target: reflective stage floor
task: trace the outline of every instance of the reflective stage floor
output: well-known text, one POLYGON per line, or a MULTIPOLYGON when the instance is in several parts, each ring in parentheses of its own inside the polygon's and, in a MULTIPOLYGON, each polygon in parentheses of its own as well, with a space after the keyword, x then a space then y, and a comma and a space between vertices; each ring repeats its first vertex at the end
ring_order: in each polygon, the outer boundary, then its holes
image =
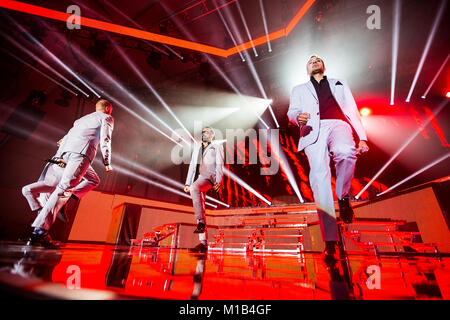
POLYGON ((358 255, 352 254, 334 263, 325 263, 320 253, 289 254, 253 254, 210 251, 206 254, 194 254, 185 249, 120 247, 109 245, 70 243, 57 250, 26 246, 17 242, 0 242, 0 283, 3 294, 33 298, 72 299, 171 299, 230 300, 314 300, 347 299, 363 300, 386 299, 441 299, 448 300, 450 296, 450 257, 394 256, 377 258, 372 254, 358 255))

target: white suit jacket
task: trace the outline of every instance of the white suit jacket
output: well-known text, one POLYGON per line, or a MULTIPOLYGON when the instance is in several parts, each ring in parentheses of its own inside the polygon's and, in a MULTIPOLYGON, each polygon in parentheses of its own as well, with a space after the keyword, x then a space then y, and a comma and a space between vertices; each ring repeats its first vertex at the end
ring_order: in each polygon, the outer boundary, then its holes
POLYGON ((196 176, 197 165, 200 161, 199 171, 198 175, 210 180, 214 184, 222 182, 223 177, 224 155, 224 150, 222 144, 216 143, 214 141, 208 145, 203 154, 204 155, 200 157, 202 150, 202 143, 195 142, 187 176, 185 185, 190 185, 194 182, 195 174, 196 176))
POLYGON ((65 152, 71 152, 83 154, 89 157, 92 163, 94 159, 99 145, 101 150, 104 166, 111 164, 111 137, 114 125, 114 121, 112 116, 99 111, 97 111, 86 115, 75 121, 73 126, 63 139, 56 155, 60 155, 65 152))
MULTIPOLYGON (((306 82, 308 83, 301 84, 293 88, 290 99, 290 106, 287 114, 290 122, 299 126, 297 119, 298 115, 306 112, 310 114, 310 118, 306 124, 300 127, 300 137, 298 147, 298 152, 311 144, 317 141, 320 128, 319 102, 315 88, 311 81, 306 82)), ((358 136, 360 140, 367 140, 366 132, 362 124, 359 112, 356 104, 348 85, 344 80, 327 78, 332 94, 349 122, 358 136)))

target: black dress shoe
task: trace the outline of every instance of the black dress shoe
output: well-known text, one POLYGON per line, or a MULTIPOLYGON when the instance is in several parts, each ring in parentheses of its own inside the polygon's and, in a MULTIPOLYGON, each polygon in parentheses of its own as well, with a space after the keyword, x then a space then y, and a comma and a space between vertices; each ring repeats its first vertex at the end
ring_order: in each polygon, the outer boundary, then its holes
POLYGON ((205 225, 206 227, 205 223, 199 222, 196 229, 195 228, 194 233, 204 233, 205 231, 205 225))
POLYGON ((52 248, 56 249, 60 247, 54 243, 51 239, 51 237, 47 234, 40 235, 36 234, 33 233, 28 240, 27 245, 37 245, 42 246, 46 248, 52 248))
POLYGON ((196 246, 196 247, 188 249, 189 252, 194 253, 206 253, 208 251, 208 247, 205 245, 201 243, 196 246))
POLYGON ((354 215, 353 209, 351 207, 348 195, 346 195, 342 200, 338 200, 339 208, 339 213, 340 217, 344 223, 348 224, 352 223, 354 215))

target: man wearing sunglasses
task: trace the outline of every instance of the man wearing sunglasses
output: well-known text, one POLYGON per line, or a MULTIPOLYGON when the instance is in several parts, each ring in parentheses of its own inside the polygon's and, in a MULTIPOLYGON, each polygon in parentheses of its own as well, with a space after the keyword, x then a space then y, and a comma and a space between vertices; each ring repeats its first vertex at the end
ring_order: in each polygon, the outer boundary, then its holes
POLYGON ((199 234, 200 244, 190 250, 193 252, 207 252, 205 209, 205 198, 206 192, 212 188, 214 191, 218 192, 222 185, 224 158, 224 152, 222 144, 212 143, 214 136, 213 128, 205 127, 202 131, 202 140, 201 144, 195 143, 185 185, 184 191, 191 194, 194 210, 194 215, 198 225, 194 232, 199 234))

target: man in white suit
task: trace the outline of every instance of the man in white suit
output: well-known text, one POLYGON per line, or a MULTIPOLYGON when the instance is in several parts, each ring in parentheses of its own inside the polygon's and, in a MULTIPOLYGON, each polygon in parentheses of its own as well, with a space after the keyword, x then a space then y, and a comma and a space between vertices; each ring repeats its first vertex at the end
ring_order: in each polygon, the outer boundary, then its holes
POLYGON ((112 106, 109 101, 102 99, 96 103, 96 111, 85 116, 75 121, 73 126, 62 140, 58 151, 62 160, 66 164, 56 187, 32 224, 34 230, 28 242, 29 245, 34 244, 40 244, 46 246, 53 246, 50 238, 47 233, 55 220, 57 214, 61 208, 68 200, 71 196, 76 186, 80 184, 95 157, 99 144, 102 153, 103 161, 106 171, 109 172, 113 169, 110 164, 111 158, 111 139, 114 123, 112 115, 112 106))
POLYGON ((287 114, 290 122, 300 127, 300 138, 298 146, 298 152, 304 150, 310 165, 310 182, 318 212, 322 236, 326 244, 325 256, 334 257, 338 236, 337 224, 331 185, 330 154, 332 156, 336 169, 336 193, 338 198, 340 217, 345 223, 351 223, 353 219, 353 211, 350 205, 348 195, 353 177, 357 156, 368 151, 367 138, 356 103, 346 82, 342 80, 327 78, 324 74, 325 68, 323 60, 317 56, 312 56, 307 63, 307 71, 311 81, 297 86, 292 90, 289 109, 287 114), (356 148, 353 136, 354 132, 359 140, 356 148))
POLYGON ((185 185, 184 191, 191 194, 194 210, 194 215, 197 221, 197 229, 193 232, 199 234, 200 244, 191 250, 193 252, 207 252, 206 231, 205 208, 205 195, 208 190, 212 188, 217 193, 221 187, 223 176, 224 154, 223 146, 212 142, 214 135, 213 129, 209 127, 202 128, 202 144, 195 143, 185 185))

